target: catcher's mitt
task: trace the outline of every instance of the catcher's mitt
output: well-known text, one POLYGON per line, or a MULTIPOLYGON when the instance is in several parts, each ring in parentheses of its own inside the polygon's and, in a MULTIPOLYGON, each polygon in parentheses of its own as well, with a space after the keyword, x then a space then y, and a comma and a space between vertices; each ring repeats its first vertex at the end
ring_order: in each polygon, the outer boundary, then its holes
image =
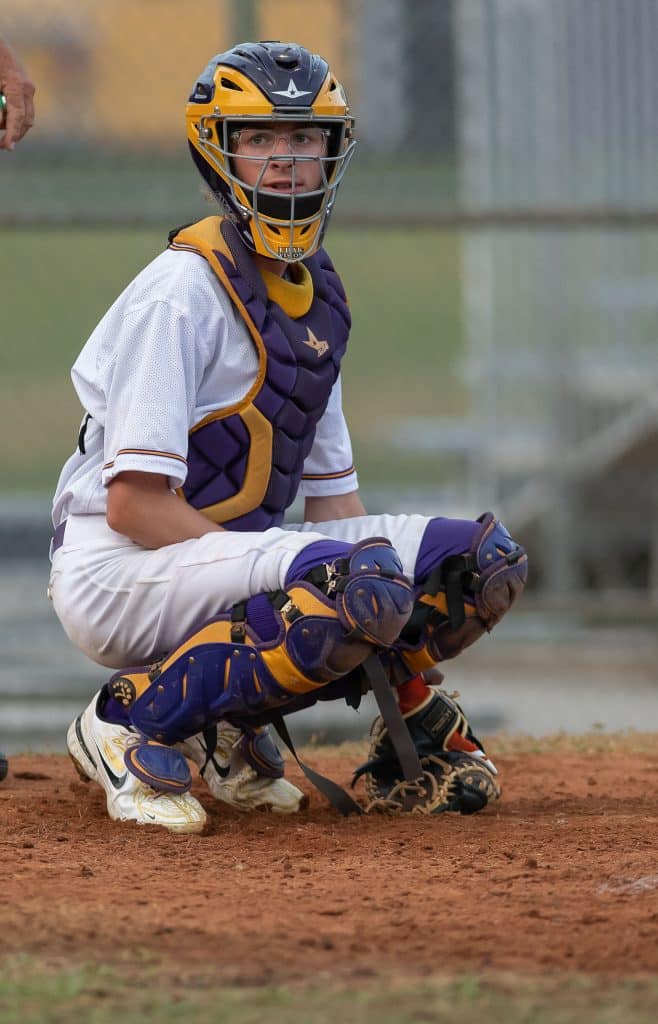
POLYGON ((387 730, 381 717, 375 720, 372 727, 368 761, 355 772, 353 785, 359 777, 364 776, 368 800, 367 813, 375 810, 393 813, 435 814, 448 811, 470 814, 482 810, 488 802, 500 797, 500 788, 496 781, 496 769, 473 734, 461 709, 454 699, 435 687, 431 687, 431 696, 417 709, 404 716, 421 761, 423 776, 411 782, 405 780, 387 730))

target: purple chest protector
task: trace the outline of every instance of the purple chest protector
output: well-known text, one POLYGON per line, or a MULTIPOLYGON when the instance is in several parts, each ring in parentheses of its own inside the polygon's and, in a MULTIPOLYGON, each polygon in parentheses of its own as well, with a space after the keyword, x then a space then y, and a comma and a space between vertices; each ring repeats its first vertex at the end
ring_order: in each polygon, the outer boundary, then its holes
POLYGON ((190 431, 188 451, 188 474, 181 493, 187 501, 217 523, 238 531, 259 531, 279 525, 298 491, 305 460, 313 444, 316 427, 327 406, 347 342, 351 321, 342 283, 323 249, 304 263, 313 281, 313 299, 307 312, 295 319, 269 298, 265 283, 230 221, 210 218, 175 235, 171 247, 193 249, 207 258, 249 330, 259 355, 259 370, 256 382, 243 402, 208 416, 190 431))

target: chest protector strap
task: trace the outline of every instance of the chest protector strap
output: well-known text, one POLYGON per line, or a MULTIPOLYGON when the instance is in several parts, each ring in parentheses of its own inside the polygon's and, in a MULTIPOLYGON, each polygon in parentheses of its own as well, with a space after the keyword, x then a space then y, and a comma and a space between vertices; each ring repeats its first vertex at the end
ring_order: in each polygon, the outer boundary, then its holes
POLYGON ((109 694, 127 710, 132 725, 148 739, 167 745, 182 741, 222 719, 252 722, 260 713, 278 709, 283 710, 300 695, 315 693, 360 665, 374 649, 393 645, 413 608, 412 588, 404 575, 398 555, 387 540, 373 537, 353 546, 340 569, 330 566, 329 583, 321 589, 304 579, 291 582, 284 591, 254 596, 233 611, 213 618, 182 642, 180 646, 157 665, 128 670, 113 676, 108 685, 109 694))

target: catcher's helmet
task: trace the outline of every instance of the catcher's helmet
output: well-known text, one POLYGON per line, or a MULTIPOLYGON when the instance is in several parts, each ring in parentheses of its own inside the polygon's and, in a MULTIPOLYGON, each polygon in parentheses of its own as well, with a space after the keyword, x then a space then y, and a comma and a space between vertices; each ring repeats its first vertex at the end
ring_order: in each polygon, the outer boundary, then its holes
POLYGON ((312 254, 320 245, 335 201, 336 191, 354 150, 353 125, 345 93, 323 58, 294 43, 266 42, 240 44, 212 58, 195 85, 186 108, 188 144, 197 168, 251 250, 267 257, 292 263, 312 254), (322 128, 326 142, 321 155, 300 155, 295 149, 284 158, 292 167, 292 191, 269 191, 260 184, 269 162, 279 159, 272 154, 252 158, 263 168, 253 186, 237 176, 231 147, 238 131, 253 126, 266 129, 297 123, 322 128), (312 191, 295 191, 295 168, 310 159, 320 168, 321 184, 312 191))

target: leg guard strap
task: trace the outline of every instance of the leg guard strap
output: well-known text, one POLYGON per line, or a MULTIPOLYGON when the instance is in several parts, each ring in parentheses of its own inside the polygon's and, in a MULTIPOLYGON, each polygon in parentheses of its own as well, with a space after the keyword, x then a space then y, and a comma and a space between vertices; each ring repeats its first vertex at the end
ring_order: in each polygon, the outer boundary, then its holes
MULTIPOLYGON (((324 576, 323 591, 308 581, 292 582, 285 590, 253 598, 209 622, 185 640, 178 649, 155 666, 120 672, 108 683, 109 694, 129 711, 131 724, 147 737, 168 745, 181 741, 223 718, 240 721, 284 706, 298 697, 314 693, 362 663, 375 646, 389 646, 397 637, 411 611, 413 600, 411 585, 403 575, 397 554, 386 540, 374 539, 354 546, 348 559, 318 567, 324 576)), ((251 753, 257 760, 263 756, 256 742, 251 753)))

